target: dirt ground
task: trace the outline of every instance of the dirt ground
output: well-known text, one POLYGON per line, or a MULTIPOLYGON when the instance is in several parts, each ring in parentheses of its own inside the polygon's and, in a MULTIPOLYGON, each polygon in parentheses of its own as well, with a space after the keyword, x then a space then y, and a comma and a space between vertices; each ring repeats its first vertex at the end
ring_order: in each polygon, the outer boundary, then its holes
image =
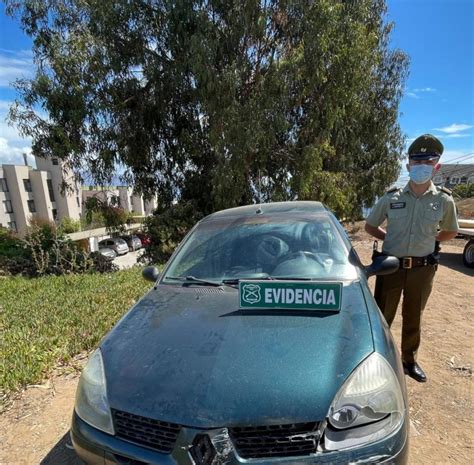
MULTIPOLYGON (((424 315, 422 343, 418 359, 428 376, 428 383, 420 384, 407 377, 411 420, 410 443, 410 464, 416 465, 449 464, 474 464, 474 400, 472 371, 474 350, 473 327, 472 319, 474 308, 474 271, 463 266, 461 253, 465 242, 459 239, 442 247, 442 263, 436 276, 435 287, 424 315)), ((43 385, 28 387, 0 417, 0 464, 77 465, 81 463, 72 450, 68 434, 78 376, 74 369, 64 368, 43 385)), ((367 236, 359 231, 353 231, 354 244, 364 263, 369 264, 371 251, 371 242, 367 236)), ((398 345, 400 340, 400 317, 398 314, 392 330, 398 345)), ((77 363, 81 364, 85 360, 85 355, 78 357, 77 363)), ((370 284, 374 286, 374 277, 370 284)))

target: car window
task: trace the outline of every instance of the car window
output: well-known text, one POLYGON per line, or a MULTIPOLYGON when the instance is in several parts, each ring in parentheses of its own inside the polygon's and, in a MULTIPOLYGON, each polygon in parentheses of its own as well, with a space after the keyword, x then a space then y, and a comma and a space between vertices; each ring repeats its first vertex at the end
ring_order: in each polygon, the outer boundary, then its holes
POLYGON ((346 279, 353 279, 357 277, 356 269, 348 261, 349 249, 328 215, 291 216, 287 215, 270 217, 230 218, 206 221, 198 225, 189 236, 166 271, 164 278, 191 275, 198 278, 216 280, 254 278, 271 276, 277 278, 346 279))

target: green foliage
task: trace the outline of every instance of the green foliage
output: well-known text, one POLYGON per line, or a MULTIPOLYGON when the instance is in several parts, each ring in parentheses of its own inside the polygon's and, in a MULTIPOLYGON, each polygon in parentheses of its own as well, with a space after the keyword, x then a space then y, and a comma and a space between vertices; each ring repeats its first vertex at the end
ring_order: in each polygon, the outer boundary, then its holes
POLYGON ((111 262, 96 254, 90 254, 66 237, 61 229, 57 229, 55 224, 45 221, 33 220, 30 225, 27 233, 23 239, 17 239, 4 234, 0 235, 0 270, 1 274, 13 275, 22 274, 26 276, 35 277, 52 274, 60 275, 98 271, 103 272, 117 271, 117 267, 111 262))
POLYGON ((201 219, 203 216, 202 212, 199 212, 195 204, 191 202, 183 203, 174 205, 170 208, 163 211, 158 211, 153 215, 146 218, 143 224, 143 232, 150 236, 151 242, 149 246, 145 248, 145 252, 139 259, 140 261, 153 264, 165 262, 170 257, 174 250, 187 233, 192 225, 201 219))
POLYGON ((162 212, 176 202, 194 202, 198 211, 206 214, 218 209, 260 201, 301 199, 326 200, 331 208, 345 217, 357 217, 363 205, 369 205, 397 178, 404 141, 397 119, 400 99, 408 67, 407 55, 388 46, 392 24, 385 19, 385 0, 322 0, 306 2, 239 0, 202 0, 152 2, 144 0, 114 2, 114 7, 101 0, 82 1, 6 0, 7 13, 18 17, 26 33, 32 36, 37 73, 33 79, 17 81, 20 98, 9 114, 24 135, 32 137, 34 154, 60 157, 78 171, 86 166, 97 184, 109 185, 119 163, 126 169, 121 180, 145 194, 159 194, 162 212), (35 113, 36 107, 43 107, 46 115, 35 113))
POLYGON ((17 257, 25 255, 25 251, 22 243, 20 239, 12 232, 8 229, 0 227, 0 257, 11 258, 17 257))
POLYGON ((460 184, 455 187, 452 191, 454 196, 457 198, 465 199, 466 198, 474 198, 474 183, 470 183, 472 184, 460 184))
MULTIPOLYGON (((88 215, 82 215, 80 222, 81 222, 81 230, 87 230, 105 227, 105 221, 103 216, 101 212, 97 211, 93 211, 88 215)), ((84 209, 85 211, 85 206, 84 209)))
POLYGON ((108 232, 115 232, 124 233, 126 230, 125 225, 130 222, 131 215, 121 208, 116 206, 110 205, 106 202, 96 197, 89 197, 85 203, 85 215, 86 221, 90 224, 94 222, 97 214, 102 220, 108 232))
POLYGON ((65 234, 68 234, 78 232, 81 230, 81 223, 79 220, 75 220, 69 217, 63 217, 60 222, 58 228, 58 230, 65 234))
POLYGON ((41 382, 58 363, 67 363, 75 354, 95 348, 103 336, 130 307, 152 286, 142 278, 140 269, 133 268, 111 274, 94 274, 44 277, 35 279, 20 277, 0 278, 2 293, 0 312, 0 326, 2 333, 0 340, 0 389, 5 394, 30 384, 41 382))

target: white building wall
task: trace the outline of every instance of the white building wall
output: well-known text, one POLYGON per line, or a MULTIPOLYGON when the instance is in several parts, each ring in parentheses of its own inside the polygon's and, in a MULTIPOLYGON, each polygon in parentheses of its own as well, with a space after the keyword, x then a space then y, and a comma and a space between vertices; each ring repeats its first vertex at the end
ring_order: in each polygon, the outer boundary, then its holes
POLYGON ((120 203, 120 197, 118 189, 102 189, 82 189, 82 200, 84 204, 88 198, 94 197, 98 199, 103 202, 105 202, 109 205, 114 205, 115 200, 113 199, 118 198, 120 203))
POLYGON ((17 231, 21 236, 25 234, 31 218, 34 214, 29 212, 28 205, 28 200, 34 200, 32 192, 27 192, 24 184, 24 180, 30 181, 30 172, 32 168, 28 166, 7 165, 3 165, 3 171, 8 184, 12 205, 16 223, 17 231))
POLYGON ((118 189, 120 201, 120 205, 124 210, 128 212, 132 212, 133 210, 133 191, 130 187, 124 186, 119 186, 118 189))
POLYGON ((37 169, 43 171, 47 171, 50 173, 59 220, 65 217, 68 217, 76 220, 80 219, 82 211, 82 198, 79 184, 76 181, 71 170, 67 169, 62 161, 54 157, 46 159, 45 158, 35 157, 37 169), (67 184, 68 188, 63 191, 63 181, 67 184))
POLYGON ((132 194, 131 198, 133 203, 132 206, 132 212, 137 216, 144 216, 145 214, 145 209, 143 197, 137 194, 132 194))
POLYGON ((157 207, 157 198, 155 197, 152 198, 144 201, 144 205, 145 215, 148 215, 146 216, 153 214, 153 212, 157 207))
POLYGON ((0 167, 0 226, 10 229, 13 222, 16 231, 16 221, 14 212, 8 213, 7 210, 13 209, 13 206, 11 202, 11 196, 8 181, 2 167, 0 167), (10 209, 10 204, 12 208, 10 209))
POLYGON ((53 213, 53 209, 56 209, 56 202, 52 203, 49 197, 49 192, 47 182, 49 175, 50 174, 44 171, 30 170, 30 179, 33 191, 33 196, 37 213, 36 214, 37 217, 48 221, 55 221, 53 213))

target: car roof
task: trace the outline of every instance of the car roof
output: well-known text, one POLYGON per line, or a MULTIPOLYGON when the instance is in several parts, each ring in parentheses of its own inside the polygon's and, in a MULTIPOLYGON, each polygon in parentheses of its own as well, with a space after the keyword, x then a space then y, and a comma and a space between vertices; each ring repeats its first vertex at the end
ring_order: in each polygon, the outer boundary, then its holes
POLYGON ((289 201, 287 202, 282 202, 264 203, 244 206, 232 208, 216 212, 204 218, 201 222, 211 221, 217 219, 221 219, 235 217, 249 217, 261 214, 300 213, 312 214, 317 213, 327 213, 328 211, 323 203, 315 201, 289 201))

